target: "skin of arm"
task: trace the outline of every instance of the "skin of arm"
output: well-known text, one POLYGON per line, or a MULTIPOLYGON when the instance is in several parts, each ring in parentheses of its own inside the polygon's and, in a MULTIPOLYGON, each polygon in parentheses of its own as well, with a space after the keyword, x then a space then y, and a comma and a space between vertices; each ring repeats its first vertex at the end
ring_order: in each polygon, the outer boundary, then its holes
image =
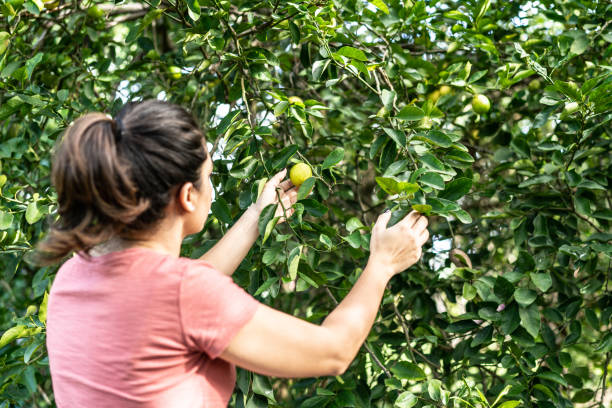
POLYGON ((289 180, 281 182, 286 174, 286 168, 271 178, 266 184, 257 202, 249 207, 240 218, 226 233, 221 240, 205 253, 200 259, 207 261, 220 271, 226 275, 231 276, 238 267, 256 240, 259 234, 258 227, 259 214, 269 204, 277 203, 279 195, 282 203, 278 207, 275 216, 281 217, 280 222, 284 221, 283 205, 286 211, 286 215, 290 216, 293 212, 292 205, 297 201, 297 189, 289 180))
POLYGON ((266 375, 294 378, 341 374, 347 369, 367 337, 376 316, 387 284, 393 275, 402 271, 418 261, 421 255, 421 247, 428 240, 427 219, 413 212, 393 227, 386 228, 391 213, 386 213, 380 216, 374 228, 371 241, 371 255, 366 267, 349 293, 319 326, 261 304, 253 317, 236 335, 221 356, 225 360, 252 371, 266 375))

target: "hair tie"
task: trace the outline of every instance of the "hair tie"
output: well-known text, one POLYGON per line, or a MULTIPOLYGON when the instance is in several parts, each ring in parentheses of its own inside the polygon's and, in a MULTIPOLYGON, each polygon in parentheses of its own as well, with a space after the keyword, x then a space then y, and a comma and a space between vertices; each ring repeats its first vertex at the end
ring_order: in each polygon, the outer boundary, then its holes
POLYGON ((117 119, 113 119, 111 123, 112 123, 112 128, 115 139, 115 142, 118 143, 121 141, 122 137, 122 126, 121 121, 117 119))

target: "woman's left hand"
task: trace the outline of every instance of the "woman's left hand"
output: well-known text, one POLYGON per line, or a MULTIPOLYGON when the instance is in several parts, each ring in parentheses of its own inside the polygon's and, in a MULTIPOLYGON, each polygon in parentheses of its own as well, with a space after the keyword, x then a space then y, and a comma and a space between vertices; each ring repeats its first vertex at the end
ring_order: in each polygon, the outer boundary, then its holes
POLYGON ((275 213, 275 217, 281 217, 279 222, 285 221, 285 215, 288 217, 292 215, 294 211, 292 206, 297 200, 297 193, 298 189, 290 180, 282 181, 288 172, 286 168, 272 177, 265 185, 260 196, 255 204, 255 207, 259 214, 267 205, 278 203, 280 198, 282 205, 279 205, 275 213))

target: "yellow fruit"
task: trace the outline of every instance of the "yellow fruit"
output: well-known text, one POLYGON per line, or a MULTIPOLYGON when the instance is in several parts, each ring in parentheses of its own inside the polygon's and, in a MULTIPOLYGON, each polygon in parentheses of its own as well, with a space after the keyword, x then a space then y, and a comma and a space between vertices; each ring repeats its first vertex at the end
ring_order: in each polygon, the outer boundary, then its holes
POLYGON ((175 66, 174 66, 167 67, 171 77, 175 79, 177 79, 181 78, 182 75, 181 70, 179 67, 175 66))
POLYGON ((7 176, 5 174, 1 174, 0 177, 0 188, 2 188, 5 184, 7 181, 7 176))
POLYGON ((290 171, 290 178, 292 183, 296 186, 300 186, 304 181, 312 176, 312 171, 309 165, 305 163, 301 162, 293 166, 290 171))
POLYGON ((451 93, 452 89, 450 86, 446 85, 442 85, 439 89, 439 92, 441 96, 447 95, 447 94, 451 93))
POLYGON ((434 102, 437 102, 441 94, 439 90, 436 90, 434 91, 428 95, 428 99, 434 102))
POLYGON ((476 113, 481 114, 487 113, 490 109, 490 102, 488 98, 484 95, 479 94, 475 95, 472 101, 472 105, 473 109, 476 113))
POLYGON ((288 99, 289 103, 303 107, 305 106, 303 100, 298 96, 290 96, 288 99))

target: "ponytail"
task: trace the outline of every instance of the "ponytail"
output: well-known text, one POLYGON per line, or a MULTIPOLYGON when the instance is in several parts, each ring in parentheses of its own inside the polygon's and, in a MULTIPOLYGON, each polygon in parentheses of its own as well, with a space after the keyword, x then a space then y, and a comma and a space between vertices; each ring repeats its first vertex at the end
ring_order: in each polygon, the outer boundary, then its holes
POLYGON ((58 220, 50 226, 47 237, 39 243, 33 257, 35 263, 46 265, 57 263, 76 250, 87 254, 95 246, 115 236, 146 229, 163 217, 165 207, 169 204, 172 187, 191 181, 199 189, 200 168, 207 156, 204 146, 204 137, 192 116, 179 106, 155 100, 126 105, 115 120, 102 113, 89 113, 76 120, 66 131, 53 157, 51 180, 57 192, 58 220))

